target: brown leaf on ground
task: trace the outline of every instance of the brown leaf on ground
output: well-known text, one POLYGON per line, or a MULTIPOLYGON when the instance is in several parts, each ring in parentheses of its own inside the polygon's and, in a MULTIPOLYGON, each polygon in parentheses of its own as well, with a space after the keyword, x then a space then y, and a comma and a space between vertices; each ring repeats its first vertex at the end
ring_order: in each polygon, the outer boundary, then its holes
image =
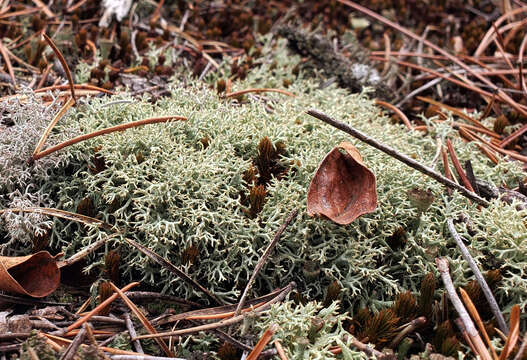
POLYGON ((41 251, 31 255, 19 257, 6 257, 0 256, 0 290, 36 297, 44 297, 52 293, 58 286, 60 282, 60 272, 55 259, 46 251, 41 251))
POLYGON ((374 211, 377 205, 376 180, 375 175, 363 164, 361 155, 353 145, 347 142, 342 142, 324 157, 318 168, 308 190, 307 205, 307 211, 310 216, 323 215, 335 222, 342 225, 349 224, 362 215, 374 211))

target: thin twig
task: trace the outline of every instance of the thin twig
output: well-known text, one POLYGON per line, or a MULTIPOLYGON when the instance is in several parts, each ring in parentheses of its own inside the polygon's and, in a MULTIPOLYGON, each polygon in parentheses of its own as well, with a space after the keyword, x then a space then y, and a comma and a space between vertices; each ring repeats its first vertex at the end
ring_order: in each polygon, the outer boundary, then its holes
POLYGON ((76 354, 77 350, 81 344, 83 342, 86 335, 86 329, 82 328, 77 334, 66 350, 60 358, 60 360, 71 360, 76 354))
MULTIPOLYGON (((168 332, 163 333, 159 333, 155 335, 142 335, 135 338, 136 339, 155 338, 160 337, 165 338, 175 336, 187 335, 195 333, 202 331, 206 331, 223 327, 238 323, 242 321, 247 315, 243 314, 234 317, 217 322, 189 328, 168 332)), ((263 306, 253 311, 254 314, 260 314, 267 309, 273 304, 283 300, 287 295, 296 285, 294 282, 289 283, 276 297, 269 301, 263 306)))
MULTIPOLYGON (((128 312, 124 314, 124 315, 126 326, 127 329, 130 336, 130 338, 135 338, 137 335, 131 319, 129 314, 128 312)), ((133 341, 133 342, 135 350, 139 353, 144 353, 141 344, 139 340, 138 340, 133 341)))
POLYGON ((446 186, 459 191, 464 196, 484 206, 489 206, 489 202, 484 199, 449 179, 427 166, 423 165, 411 158, 398 152, 394 149, 386 145, 379 142, 363 133, 344 123, 336 120, 317 110, 311 109, 306 113, 337 128, 374 147, 393 157, 411 167, 427 175, 446 186))
POLYGON ((234 314, 234 316, 238 316, 242 309, 249 291, 257 275, 261 269, 267 261, 270 255, 287 226, 291 223, 298 213, 298 209, 293 209, 295 210, 291 211, 284 223, 280 227, 276 233, 273 239, 258 262, 244 290, 234 314))
POLYGON ((408 323, 398 335, 394 338, 390 344, 389 348, 395 348, 400 342, 402 340, 418 328, 424 325, 427 321, 426 317, 422 316, 421 316, 417 318, 408 323))
POLYGON ((125 238, 125 241, 136 248, 151 259, 160 265, 164 266, 168 270, 177 276, 197 290, 202 292, 213 301, 218 304, 222 305, 224 303, 207 289, 201 285, 182 270, 175 266, 167 260, 157 254, 149 249, 128 238, 125 238))
POLYGON ((503 333, 508 334, 509 330, 505 320, 493 295, 489 287, 475 262, 456 230, 454 225, 452 219, 447 219, 448 228, 451 234, 459 248, 461 252, 463 257, 468 264, 481 288, 498 323, 498 327, 500 328, 503 333))
POLYGON ((457 311, 465 327, 468 335, 475 347, 476 351, 476 355, 479 355, 484 360, 492 360, 492 358, 485 346, 475 326, 463 304, 458 296, 450 277, 448 260, 444 258, 436 258, 436 264, 439 271, 449 298, 457 311))

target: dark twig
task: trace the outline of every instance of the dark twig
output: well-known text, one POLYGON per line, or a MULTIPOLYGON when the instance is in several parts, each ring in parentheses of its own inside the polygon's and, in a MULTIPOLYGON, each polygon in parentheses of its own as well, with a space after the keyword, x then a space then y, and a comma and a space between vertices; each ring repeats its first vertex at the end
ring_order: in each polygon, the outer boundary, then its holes
POLYGON ((386 145, 381 143, 365 134, 342 122, 338 121, 319 111, 314 109, 312 109, 306 112, 308 114, 339 129, 360 140, 378 149, 411 167, 434 179, 444 185, 459 191, 464 196, 484 206, 489 206, 488 202, 473 192, 445 177, 429 167, 421 164, 413 159, 396 151, 396 150, 386 145))
POLYGON ((197 290, 202 292, 213 301, 218 304, 223 305, 224 303, 207 289, 202 286, 183 271, 165 259, 154 252, 132 240, 125 237, 125 241, 136 248, 151 259, 160 265, 164 266, 168 270, 177 276, 197 290))
POLYGON ((463 257, 470 267, 486 298, 493 313, 496 318, 499 327, 502 332, 507 335, 509 333, 509 329, 496 301, 489 287, 479 269, 477 265, 456 230, 452 219, 447 219, 448 228, 451 234, 459 248, 461 252, 463 257))
MULTIPOLYGON (((373 357, 377 359, 385 359, 389 356, 375 349, 368 345, 363 343, 356 339, 356 338, 352 337, 349 341, 351 346, 352 346, 358 349, 366 354, 370 357, 373 357)), ((348 339, 345 337, 345 339, 344 337, 345 343, 348 339)))
POLYGON ((420 327, 424 325, 427 321, 425 317, 421 316, 413 320, 412 321, 405 325, 398 335, 394 338, 390 344, 389 348, 395 348, 399 343, 402 340, 407 336, 420 327))
MULTIPOLYGON (((137 334, 134 327, 129 313, 125 313, 124 315, 126 326, 127 329, 130 336, 130 338, 134 338, 138 335, 137 334)), ((139 340, 134 340, 133 342, 135 350, 139 353, 144 353, 141 344, 139 340)))
POLYGON ((64 353, 61 357, 60 360, 71 360, 76 354, 77 350, 83 341, 87 334, 86 335, 87 331, 86 328, 82 328, 77 334, 73 340, 69 345, 64 353))
POLYGON ((275 235, 273 239, 258 262, 246 286, 238 304, 235 311, 234 316, 238 316, 242 309, 249 291, 257 275, 261 269, 267 261, 270 255, 287 226, 291 223, 298 213, 298 209, 293 209, 289 214, 285 221, 278 230, 275 235))
POLYGON ((490 360, 492 359, 490 354, 486 348, 470 316, 464 306, 455 289, 449 272, 448 260, 444 258, 436 258, 436 264, 439 271, 447 293, 449 298, 459 315, 466 329, 468 336, 472 342, 476 350, 476 355, 478 355, 484 360, 490 360))

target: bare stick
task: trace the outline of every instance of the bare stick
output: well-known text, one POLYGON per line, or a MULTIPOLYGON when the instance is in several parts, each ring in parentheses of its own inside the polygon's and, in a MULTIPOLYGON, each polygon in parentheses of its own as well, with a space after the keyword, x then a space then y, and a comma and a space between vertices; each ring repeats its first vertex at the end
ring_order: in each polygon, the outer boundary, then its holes
POLYGON ((394 149, 386 145, 381 143, 365 134, 342 122, 338 121, 319 111, 314 109, 311 109, 306 113, 330 125, 345 132, 354 137, 378 149, 411 167, 432 178, 444 185, 448 187, 459 191, 464 196, 484 206, 489 206, 488 202, 473 192, 445 177, 431 168, 422 164, 407 156, 398 152, 394 149))
POLYGON ((238 304, 235 311, 234 316, 238 316, 242 309, 249 291, 258 273, 267 261, 270 255, 287 226, 291 223, 298 213, 298 209, 294 209, 289 215, 285 221, 278 230, 273 239, 258 262, 246 286, 238 304))
POLYGON ((483 292, 496 319, 499 327, 502 332, 507 335, 509 333, 509 329, 496 301, 489 287, 475 262, 456 230, 454 225, 452 219, 447 219, 448 228, 451 234, 459 248, 461 252, 463 257, 468 264, 472 271, 483 292))
POLYGON ((450 277, 448 260, 444 258, 436 258, 436 263, 449 298, 454 306, 460 317, 467 331, 467 334, 473 343, 477 353, 474 355, 479 355, 484 360, 492 360, 492 358, 485 346, 474 324, 457 293, 450 277))
MULTIPOLYGON (((130 338, 134 338, 138 335, 137 334, 134 327, 130 317, 129 313, 125 313, 124 315, 126 326, 127 329, 130 336, 130 338)), ((144 353, 141 344, 139 340, 134 340, 133 342, 135 350, 139 353, 144 353)))
POLYGON ((76 354, 77 350, 81 344, 83 342, 86 335, 86 329, 82 328, 78 333, 70 344, 67 348, 63 355, 61 356, 60 360, 69 360, 73 359, 76 354))

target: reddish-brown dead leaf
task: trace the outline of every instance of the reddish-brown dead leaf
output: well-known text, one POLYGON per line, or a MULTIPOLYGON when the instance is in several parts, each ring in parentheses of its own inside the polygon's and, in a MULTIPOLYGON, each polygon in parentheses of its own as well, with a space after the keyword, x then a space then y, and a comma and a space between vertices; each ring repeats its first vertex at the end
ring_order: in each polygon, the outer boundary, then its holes
POLYGON ((319 166, 309 187, 307 199, 307 211, 310 216, 323 215, 335 222, 342 225, 350 224, 359 216, 374 211, 377 205, 376 180, 375 175, 363 164, 361 155, 353 145, 347 142, 343 142, 326 155, 319 166))
POLYGON ((36 297, 44 297, 52 293, 58 286, 60 282, 60 272, 55 258, 46 251, 41 251, 31 255, 19 257, 6 257, 0 256, 0 290, 36 297))

